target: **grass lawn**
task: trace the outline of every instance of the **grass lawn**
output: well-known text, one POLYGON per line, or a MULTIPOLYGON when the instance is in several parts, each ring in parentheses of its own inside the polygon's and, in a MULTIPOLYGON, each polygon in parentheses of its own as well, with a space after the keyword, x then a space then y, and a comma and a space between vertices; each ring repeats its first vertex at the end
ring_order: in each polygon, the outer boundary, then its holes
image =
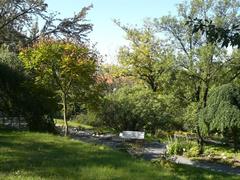
POLYGON ((239 176, 224 175, 200 169, 192 168, 188 166, 173 165, 173 164, 158 165, 142 160, 134 159, 125 153, 112 150, 104 146, 95 145, 77 141, 64 137, 41 133, 20 132, 0 131, 0 179, 8 180, 9 179, 21 179, 25 180, 32 179, 55 179, 59 180, 64 179, 82 179, 86 180, 95 179, 101 179, 105 180, 110 179, 121 179, 138 180, 145 179, 149 180, 156 179, 176 179, 174 180, 183 179, 215 179, 239 179, 239 176))
MULTIPOLYGON (((114 130, 106 127, 94 127, 89 125, 83 124, 78 120, 69 120, 68 122, 68 126, 70 127, 74 127, 79 128, 83 130, 91 130, 95 132, 100 134, 111 133, 115 133, 114 130)), ((54 121, 55 125, 60 126, 64 126, 64 122, 63 119, 54 119, 54 121)))
MULTIPOLYGON (((68 122, 68 126, 72 127, 76 127, 88 130, 93 129, 93 127, 89 125, 81 124, 79 121, 73 120, 69 121, 68 122)), ((64 122, 63 119, 54 119, 54 123, 59 126, 64 126, 64 122)))

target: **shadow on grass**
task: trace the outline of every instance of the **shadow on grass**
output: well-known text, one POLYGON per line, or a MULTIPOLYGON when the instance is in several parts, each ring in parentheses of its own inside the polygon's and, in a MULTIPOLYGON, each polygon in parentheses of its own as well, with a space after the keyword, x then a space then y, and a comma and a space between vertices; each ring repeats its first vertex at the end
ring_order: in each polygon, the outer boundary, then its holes
POLYGON ((6 177, 11 177, 18 175, 24 179, 28 177, 50 179, 177 179, 226 179, 227 176, 230 179, 237 179, 236 177, 219 174, 184 166, 173 165, 167 166, 154 165, 143 160, 137 160, 122 152, 114 151, 104 146, 102 146, 75 141, 65 138, 46 134, 22 132, 0 132, 0 180, 1 178, 1 174, 6 177))

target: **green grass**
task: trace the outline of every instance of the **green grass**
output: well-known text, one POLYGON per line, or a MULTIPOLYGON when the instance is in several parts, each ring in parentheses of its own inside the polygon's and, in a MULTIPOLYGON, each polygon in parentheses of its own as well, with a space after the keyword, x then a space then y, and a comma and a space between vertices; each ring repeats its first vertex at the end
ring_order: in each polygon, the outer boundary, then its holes
MULTIPOLYGON (((92 126, 83 124, 76 120, 70 120, 72 121, 68 121, 68 125, 71 127, 76 127, 88 130, 93 129, 93 127, 92 126)), ((64 125, 64 121, 61 119, 54 119, 55 124, 59 126, 63 126, 64 125)))
POLYGON ((128 180, 140 179, 138 180, 147 179, 177 179, 219 179, 239 179, 239 176, 226 175, 186 166, 175 165, 167 163, 164 165, 158 165, 142 160, 132 158, 127 153, 112 150, 104 146, 89 144, 64 137, 41 133, 20 132, 0 131, 0 179, 6 180, 10 179, 14 180, 19 179, 28 180, 49 179, 55 179, 59 180, 64 179, 85 179, 83 180, 100 179, 104 180, 111 179, 121 179, 128 180))
MULTIPOLYGON (((94 127, 89 125, 83 124, 78 120, 72 120, 68 121, 68 123, 69 128, 70 127, 74 127, 79 128, 83 130, 91 130, 95 132, 96 133, 102 134, 109 133, 117 133, 114 130, 107 127, 94 127)), ((64 126, 64 122, 63 119, 54 119, 54 121, 55 125, 60 126, 64 126)))

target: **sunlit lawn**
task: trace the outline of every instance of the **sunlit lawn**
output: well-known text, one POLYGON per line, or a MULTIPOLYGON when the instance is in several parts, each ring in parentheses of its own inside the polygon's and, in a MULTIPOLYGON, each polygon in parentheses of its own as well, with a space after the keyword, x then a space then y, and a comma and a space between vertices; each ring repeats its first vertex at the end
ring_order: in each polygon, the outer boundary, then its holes
POLYGON ((166 164, 165 166, 155 165, 147 161, 135 159, 123 152, 118 152, 102 146, 81 142, 58 136, 40 133, 18 132, 0 131, 0 179, 21 179, 25 180, 30 179, 57 179, 82 179, 86 180, 93 179, 122 179, 124 180, 145 179, 149 180, 154 179, 210 179, 239 179, 239 176, 224 175, 200 169, 192 168, 187 166, 173 165, 166 164))
MULTIPOLYGON (((68 126, 71 127, 79 128, 83 130, 91 130, 98 133, 102 134, 107 133, 117 133, 114 130, 107 127, 94 127, 86 124, 82 124, 79 120, 71 120, 69 121, 68 122, 68 126)), ((54 122, 56 126, 64 126, 64 123, 63 119, 54 119, 54 122)))
MULTIPOLYGON (((74 120, 70 120, 72 121, 68 121, 68 125, 71 127, 79 127, 85 129, 93 129, 93 127, 92 126, 83 124, 78 121, 74 120)), ((64 125, 64 121, 61 119, 54 119, 54 123, 59 126, 63 126, 64 125)))

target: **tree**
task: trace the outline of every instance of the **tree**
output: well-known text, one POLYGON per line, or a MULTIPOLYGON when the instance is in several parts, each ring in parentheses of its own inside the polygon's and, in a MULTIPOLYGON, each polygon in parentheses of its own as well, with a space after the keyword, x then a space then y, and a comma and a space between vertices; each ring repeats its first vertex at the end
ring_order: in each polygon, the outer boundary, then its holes
POLYGON ((74 44, 70 42, 59 41, 51 40, 41 40, 32 47, 22 50, 19 56, 22 61, 24 66, 26 70, 30 71, 33 75, 37 84, 42 84, 58 92, 59 96, 60 96, 63 108, 63 117, 65 124, 65 136, 68 132, 67 113, 67 107, 70 95, 74 92, 74 89, 78 89, 78 93, 83 93, 90 89, 91 85, 95 83, 95 76, 97 65, 97 59, 96 55, 90 48, 83 44, 79 45, 74 44))
POLYGON ((122 28, 126 32, 127 36, 127 40, 130 42, 128 46, 123 47, 119 49, 118 59, 121 64, 127 71, 128 75, 136 77, 140 79, 149 86, 152 90, 154 92, 158 91, 163 83, 162 81, 166 75, 170 70, 174 57, 170 50, 171 49, 164 48, 162 43, 160 41, 156 36, 152 28, 147 26, 142 29, 132 28, 127 27, 122 25, 118 22, 116 22, 118 26, 122 28))
POLYGON ((234 143, 234 148, 237 149, 239 144, 240 116, 240 88, 237 86, 233 84, 226 84, 216 88, 210 93, 208 103, 206 107, 204 108, 200 114, 201 123, 201 127, 203 131, 207 131, 208 134, 211 131, 218 131, 227 136, 232 138, 234 143), (210 129, 206 128, 206 122, 210 128, 210 129))
POLYGON ((10 45, 13 50, 18 50, 20 46, 25 46, 32 43, 40 38, 45 37, 53 37, 61 39, 63 38, 67 38, 80 43, 86 40, 86 34, 92 30, 92 24, 87 22, 85 18, 88 11, 93 6, 84 7, 80 12, 75 14, 73 17, 67 18, 62 19, 57 17, 57 13, 49 13, 47 10, 47 4, 42 0, 1 0, 0 5, 0 44, 6 44, 10 45), (45 24, 40 28, 37 23, 38 20, 40 20, 45 24))
MULTIPOLYGON (((223 68, 227 66, 231 61, 232 59, 227 57, 226 50, 222 49, 220 44, 211 42, 207 36, 202 36, 201 33, 193 33, 193 27, 185 25, 189 18, 190 17, 196 17, 204 19, 209 18, 218 24, 229 26, 233 21, 238 22, 238 12, 240 5, 239 1, 236 0, 232 1, 228 1, 220 0, 218 1, 192 0, 188 3, 186 2, 178 4, 178 16, 164 16, 160 19, 155 19, 153 24, 154 24, 157 32, 165 32, 168 37, 169 41, 176 50, 178 62, 177 62, 179 70, 186 74, 186 78, 189 82, 188 88, 190 93, 186 94, 190 96, 191 101, 188 103, 197 102, 197 107, 196 114, 203 108, 206 107, 208 94, 210 89, 214 84, 218 84, 218 77, 223 68)), ((203 143, 204 141, 199 129, 198 123, 196 118, 196 130, 198 135, 198 139, 201 149, 201 153, 203 150, 203 143)))

